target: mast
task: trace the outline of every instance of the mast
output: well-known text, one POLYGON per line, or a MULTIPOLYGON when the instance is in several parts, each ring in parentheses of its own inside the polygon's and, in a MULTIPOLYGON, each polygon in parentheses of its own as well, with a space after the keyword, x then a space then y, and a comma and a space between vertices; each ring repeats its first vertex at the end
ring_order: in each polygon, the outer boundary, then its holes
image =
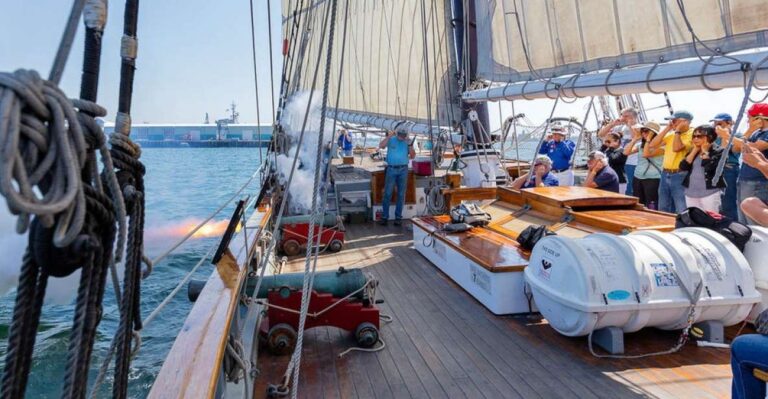
MULTIPOLYGON (((457 63, 462 66, 457 70, 461 71, 459 78, 461 91, 475 89, 478 84, 477 80, 477 69, 478 53, 475 4, 475 0, 466 0, 468 8, 466 14, 464 8, 464 0, 451 0, 453 12, 451 23, 453 29, 457 63), (463 20, 466 15, 467 21, 463 20)), ((490 145, 489 122, 487 103, 467 102, 462 99, 460 103, 462 121, 469 121, 473 140, 483 144, 481 146, 490 145), (476 111, 478 120, 473 121, 469 120, 470 111, 476 111)))

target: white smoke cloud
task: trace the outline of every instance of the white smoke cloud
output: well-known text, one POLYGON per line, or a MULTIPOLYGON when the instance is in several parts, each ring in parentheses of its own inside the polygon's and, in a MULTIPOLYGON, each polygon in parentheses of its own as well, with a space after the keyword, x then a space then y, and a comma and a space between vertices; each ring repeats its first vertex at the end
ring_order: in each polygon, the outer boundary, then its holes
MULTIPOLYGON (((12 215, 8 209, 5 199, 0 195, 0 296, 6 295, 17 286, 23 256, 27 246, 27 234, 20 235, 15 232, 16 216, 12 215)), ((45 300, 45 304, 54 304, 58 305, 69 304, 75 298, 80 277, 80 269, 71 275, 64 278, 49 277, 45 300)))
MULTIPOLYGON (((282 154, 277 157, 277 170, 281 183, 286 184, 293 160, 297 150, 299 160, 291 184, 288 190, 291 196, 291 213, 307 213, 311 208, 315 172, 316 152, 318 142, 321 119, 321 110, 322 92, 316 91, 312 96, 304 137, 301 146, 297 149, 299 139, 310 99, 310 91, 304 91, 296 94, 289 99, 285 107, 282 120, 284 129, 292 142, 287 155, 282 154)), ((326 121, 323 142, 324 147, 335 139, 332 130, 333 125, 331 121, 326 121)))

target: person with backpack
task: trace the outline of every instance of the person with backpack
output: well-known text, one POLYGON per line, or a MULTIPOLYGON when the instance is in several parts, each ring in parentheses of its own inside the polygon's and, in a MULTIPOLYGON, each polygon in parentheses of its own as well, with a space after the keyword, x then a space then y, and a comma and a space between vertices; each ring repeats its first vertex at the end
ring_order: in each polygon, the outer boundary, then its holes
POLYGON ((658 194, 661 175, 664 150, 660 148, 652 151, 648 143, 659 133, 660 127, 659 123, 652 121, 648 121, 641 128, 637 129, 631 140, 624 149, 624 154, 628 156, 634 154, 639 154, 638 160, 632 181, 632 191, 634 196, 638 197, 640 203, 650 209, 656 210, 658 203, 658 194))
POLYGON ((721 197, 721 190, 727 186, 722 174, 717 181, 713 179, 724 151, 713 143, 718 137, 713 126, 709 125, 702 125, 695 128, 692 135, 692 148, 679 165, 679 169, 686 173, 682 183, 685 188, 686 207, 696 207, 703 210, 717 213, 720 209, 721 197))

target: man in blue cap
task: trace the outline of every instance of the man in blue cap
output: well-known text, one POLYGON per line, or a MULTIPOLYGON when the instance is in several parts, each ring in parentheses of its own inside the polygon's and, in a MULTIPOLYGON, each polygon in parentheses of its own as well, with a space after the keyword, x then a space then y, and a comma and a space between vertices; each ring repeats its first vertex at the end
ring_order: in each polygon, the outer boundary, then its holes
POLYGON ((690 125, 694 115, 687 111, 680 110, 665 119, 669 120, 668 124, 649 144, 651 152, 663 146, 664 152, 661 179, 659 189, 659 210, 671 213, 681 213, 687 208, 683 183, 686 173, 679 170, 679 166, 692 146, 692 139, 693 129, 690 125))
MULTIPOLYGON (((720 213, 734 220, 738 220, 738 206, 737 185, 739 173, 739 162, 740 154, 732 149, 728 154, 723 174, 726 184, 726 188, 722 191, 720 213)), ((731 115, 727 113, 719 113, 711 120, 718 136, 714 143, 720 147, 725 147, 727 144, 734 125, 734 121, 731 115)), ((740 138, 742 134, 736 133, 736 137, 740 138)))

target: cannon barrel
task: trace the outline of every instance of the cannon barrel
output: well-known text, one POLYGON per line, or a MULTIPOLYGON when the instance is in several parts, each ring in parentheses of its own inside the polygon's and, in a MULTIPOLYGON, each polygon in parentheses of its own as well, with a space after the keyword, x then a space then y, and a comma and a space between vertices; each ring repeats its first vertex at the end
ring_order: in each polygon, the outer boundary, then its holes
MULTIPOLYGON (((361 269, 349 269, 339 268, 339 270, 332 271, 316 272, 315 275, 313 289, 320 293, 329 293, 336 297, 344 297, 361 288, 367 283, 367 279, 361 269)), ((304 273, 288 273, 270 276, 265 276, 262 284, 256 297, 261 298, 266 298, 268 290, 278 289, 282 287, 287 287, 300 290, 302 288, 304 273)), ((247 295, 252 296, 256 285, 257 279, 248 280, 246 291, 247 295)), ((362 299, 366 299, 364 290, 355 295, 355 298, 362 299)))

